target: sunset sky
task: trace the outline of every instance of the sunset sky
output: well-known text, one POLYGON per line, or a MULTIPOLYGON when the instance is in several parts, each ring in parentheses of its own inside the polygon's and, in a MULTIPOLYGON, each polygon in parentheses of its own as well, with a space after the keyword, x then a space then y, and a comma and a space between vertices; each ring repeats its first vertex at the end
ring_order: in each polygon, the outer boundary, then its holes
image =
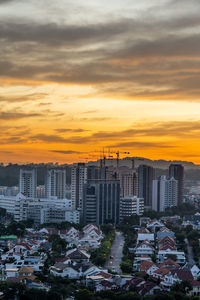
POLYGON ((0 0, 0 133, 1 137, 0 150, 2 162, 53 162, 67 163, 97 158, 99 154, 94 152, 104 148, 122 151, 129 151, 131 156, 141 156, 153 159, 189 160, 200 164, 199 151, 200 143, 200 0, 69 0, 0 0))

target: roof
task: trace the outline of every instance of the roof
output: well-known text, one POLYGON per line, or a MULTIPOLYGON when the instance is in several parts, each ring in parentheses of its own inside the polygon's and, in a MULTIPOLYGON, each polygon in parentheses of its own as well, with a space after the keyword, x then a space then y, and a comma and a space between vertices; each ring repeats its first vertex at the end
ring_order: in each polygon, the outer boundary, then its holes
POLYGON ((2 235, 1 237, 0 235, 0 239, 5 240, 13 240, 17 239, 17 236, 15 235, 2 235))
POLYGON ((19 271, 19 273, 33 273, 34 272, 34 268, 26 266, 23 266, 19 271))
POLYGON ((94 276, 101 276, 105 278, 105 279, 109 279, 113 276, 110 274, 102 271, 98 273, 94 276))
POLYGON ((165 227, 161 227, 159 231, 157 232, 171 232, 172 234, 172 232, 169 228, 165 227))
POLYGON ((147 242, 149 241, 143 241, 143 242, 136 246, 136 248, 140 248, 141 246, 145 245, 154 250, 153 246, 152 246, 147 242))
POLYGON ((158 265, 161 267, 170 268, 174 267, 178 268, 179 266, 179 264, 178 264, 174 261, 171 259, 167 259, 167 260, 160 264, 158 265))
POLYGON ((172 275, 175 275, 176 274, 180 280, 184 281, 185 280, 189 281, 193 281, 194 279, 192 274, 190 270, 180 269, 175 269, 170 271, 172 275))
POLYGON ((191 280, 193 281, 190 282, 192 286, 200 286, 200 281, 191 280))
POLYGON ((170 270, 165 268, 160 268, 156 270, 155 269, 154 274, 157 274, 161 276, 164 276, 170 272, 170 270))
POLYGON ((138 233, 143 234, 150 234, 150 232, 147 228, 143 227, 138 231, 138 233))
POLYGON ((143 260, 139 266, 139 269, 142 271, 146 271, 152 267, 153 265, 156 266, 156 264, 152 262, 145 260, 144 261, 143 260))
POLYGON ((175 242, 174 238, 173 238, 169 236, 166 236, 164 237, 157 243, 162 244, 167 242, 175 244, 175 242))
POLYGON ((75 259, 73 260, 79 259, 77 260, 82 259, 88 259, 89 257, 89 255, 88 255, 82 251, 78 249, 75 249, 74 251, 66 255, 71 259, 75 259))

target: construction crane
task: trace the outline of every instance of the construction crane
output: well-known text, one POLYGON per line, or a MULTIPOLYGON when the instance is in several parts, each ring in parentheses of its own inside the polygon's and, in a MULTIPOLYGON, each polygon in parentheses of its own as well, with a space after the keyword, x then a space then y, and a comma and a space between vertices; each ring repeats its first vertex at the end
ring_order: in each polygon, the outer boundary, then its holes
POLYGON ((109 148, 107 152, 106 150, 105 152, 104 147, 102 151, 96 151, 94 152, 101 153, 102 157, 100 160, 100 162, 101 166, 105 166, 106 164, 106 159, 109 158, 113 158, 113 155, 110 154, 116 154, 117 163, 117 167, 118 169, 119 165, 120 154, 130 154, 130 152, 122 152, 118 150, 119 151, 111 151, 109 148))
MULTIPOLYGON (((115 152, 115 153, 117 157, 117 169, 119 166, 119 162, 120 154, 130 154, 130 152, 122 152, 119 151, 115 152)), ((111 151, 111 153, 112 153, 112 152, 111 151)))

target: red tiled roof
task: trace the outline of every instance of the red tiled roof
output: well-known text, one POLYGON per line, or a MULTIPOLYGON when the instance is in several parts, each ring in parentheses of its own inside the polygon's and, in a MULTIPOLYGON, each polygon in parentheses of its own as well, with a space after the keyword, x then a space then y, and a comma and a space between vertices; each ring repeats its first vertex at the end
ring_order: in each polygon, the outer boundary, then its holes
POLYGON ((200 286, 200 281, 191 280, 193 281, 190 282, 192 286, 200 286))
POLYGON ((171 259, 167 259, 167 260, 160 264, 158 265, 161 267, 169 268, 173 267, 177 267, 175 268, 179 267, 179 264, 178 264, 174 261, 171 259))
POLYGON ((146 271, 152 267, 154 265, 156 265, 152 262, 148 261, 145 260, 144 262, 143 260, 139 266, 139 270, 142 271, 146 271))
POLYGON ((190 270, 180 269, 175 269, 170 271, 172 275, 177 274, 178 278, 183 281, 183 280, 192 281, 194 280, 193 276, 190 270))
POLYGON ((170 270, 165 268, 160 268, 156 270, 155 269, 154 274, 157 274, 161 276, 164 276, 170 272, 170 270))

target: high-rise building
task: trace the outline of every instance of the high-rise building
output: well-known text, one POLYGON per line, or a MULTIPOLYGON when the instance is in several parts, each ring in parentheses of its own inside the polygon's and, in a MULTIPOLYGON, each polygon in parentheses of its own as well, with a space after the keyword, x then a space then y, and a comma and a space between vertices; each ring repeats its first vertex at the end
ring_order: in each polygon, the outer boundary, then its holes
POLYGON ((65 193, 66 181, 66 174, 65 170, 61 169, 49 169, 51 170, 47 170, 45 181, 45 186, 46 196, 49 200, 52 197, 56 197, 59 199, 65 199, 66 197, 65 193))
POLYGON ((28 170, 26 169, 20 169, 19 184, 19 192, 21 193, 25 196, 29 198, 35 198, 36 196, 37 178, 37 170, 35 169, 28 170))
POLYGON ((106 179, 110 180, 115 179, 120 180, 120 191, 121 197, 132 196, 137 196, 138 194, 138 175, 136 171, 136 169, 132 169, 127 167, 117 167, 119 168, 113 167, 107 167, 106 170, 106 179))
POLYGON ((120 220, 120 182, 117 180, 100 180, 96 181, 91 181, 84 185, 83 202, 83 221, 86 223, 107 224, 106 223, 118 224, 120 220))
POLYGON ((143 198, 144 200, 144 207, 147 208, 151 209, 152 207, 152 185, 154 177, 154 170, 152 167, 145 165, 140 165, 138 169, 138 194, 139 198, 143 198))
POLYGON ((142 215, 144 212, 144 199, 140 198, 138 198, 135 196, 128 196, 121 198, 120 203, 120 218, 123 219, 124 217, 128 217, 134 215, 142 215))
POLYGON ((71 172, 71 193, 72 205, 74 209, 80 208, 81 210, 82 208, 83 189, 84 184, 87 183, 87 168, 84 163, 80 163, 76 166, 73 166, 71 172))
POLYGON ((182 202, 183 203, 184 183, 184 167, 180 164, 171 164, 169 167, 169 177, 174 177, 178 182, 178 204, 179 206, 182 202))
POLYGON ((152 201, 152 209, 156 211, 163 212, 166 208, 174 206, 177 206, 178 198, 178 181, 176 180, 172 177, 168 179, 164 176, 161 176, 157 178, 159 179, 153 180, 152 201))

